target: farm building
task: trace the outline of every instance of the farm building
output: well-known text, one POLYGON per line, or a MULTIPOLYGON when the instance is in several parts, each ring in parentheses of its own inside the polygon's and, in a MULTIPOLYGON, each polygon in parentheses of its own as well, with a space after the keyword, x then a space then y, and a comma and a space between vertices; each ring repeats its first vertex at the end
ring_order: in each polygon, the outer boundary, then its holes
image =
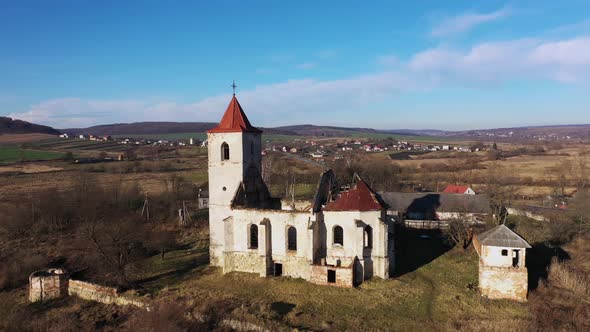
POLYGON ((491 214, 490 203, 487 197, 482 195, 462 195, 443 193, 412 193, 390 192, 383 192, 379 194, 388 206, 388 214, 392 216, 397 222, 406 223, 413 221, 429 221, 438 222, 458 218, 474 222, 482 221, 491 214))
POLYGON ((461 194, 474 195, 476 194, 474 190, 470 187, 468 186, 452 185, 448 185, 443 191, 443 193, 457 194, 461 194))

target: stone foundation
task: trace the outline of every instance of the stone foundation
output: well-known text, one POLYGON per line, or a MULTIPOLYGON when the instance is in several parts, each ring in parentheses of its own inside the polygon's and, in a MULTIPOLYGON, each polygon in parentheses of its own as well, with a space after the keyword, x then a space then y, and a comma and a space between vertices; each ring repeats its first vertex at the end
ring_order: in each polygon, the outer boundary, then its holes
POLYGON ((311 267, 312 262, 306 258, 302 257, 292 256, 273 256, 273 263, 279 263, 283 265, 282 269, 283 271, 282 275, 291 277, 296 278, 301 278, 306 280, 310 280, 311 267))
POLYGON ((492 299, 509 299, 519 301, 526 301, 528 290, 528 273, 526 268, 500 267, 495 267, 485 266, 480 261, 479 268, 479 288, 482 295, 492 299))
POLYGON ((243 272, 253 273, 257 273, 262 275, 266 275, 266 270, 267 270, 265 257, 259 255, 257 251, 251 252, 224 252, 224 258, 223 273, 226 273, 234 271, 243 272))
POLYGON ((309 281, 316 284, 322 285, 326 285, 349 288, 354 287, 354 273, 352 265, 348 267, 325 266, 319 265, 311 265, 311 277, 309 281), (328 271, 334 271, 335 277, 334 282, 328 282, 328 271))

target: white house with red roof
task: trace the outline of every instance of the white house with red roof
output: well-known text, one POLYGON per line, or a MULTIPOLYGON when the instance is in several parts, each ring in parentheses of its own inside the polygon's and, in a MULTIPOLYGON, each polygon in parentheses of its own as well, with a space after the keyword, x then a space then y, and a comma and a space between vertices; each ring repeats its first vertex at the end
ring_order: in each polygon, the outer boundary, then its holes
POLYGON ((261 131, 251 125, 237 99, 234 95, 218 126, 208 132, 208 139, 210 255, 211 265, 221 267, 224 273, 235 271, 256 273, 262 276, 286 276, 302 278, 318 284, 352 287, 375 276, 387 279, 394 269, 393 221, 386 213, 386 207, 378 194, 359 178, 351 189, 340 193, 333 171, 327 170, 321 174, 314 199, 306 203, 288 204, 272 197, 261 176, 261 131))
POLYGON ((444 193, 463 194, 474 195, 476 194, 474 190, 470 187, 465 185, 449 185, 443 190, 443 194, 444 193))

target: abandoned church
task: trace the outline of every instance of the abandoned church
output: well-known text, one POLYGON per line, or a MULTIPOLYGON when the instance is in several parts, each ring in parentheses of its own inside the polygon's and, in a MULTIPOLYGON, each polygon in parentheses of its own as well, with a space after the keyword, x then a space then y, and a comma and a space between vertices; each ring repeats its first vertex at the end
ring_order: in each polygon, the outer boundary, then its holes
POLYGON ((331 169, 321 174, 313 200, 306 202, 287 202, 272 197, 261 175, 261 131, 251 125, 237 99, 234 95, 219 124, 208 132, 210 255, 212 265, 221 267, 224 273, 235 271, 255 273, 261 276, 286 276, 302 278, 313 283, 352 287, 374 276, 387 279, 394 269, 393 221, 386 213, 385 203, 363 180, 357 177, 355 186, 341 193, 331 169))

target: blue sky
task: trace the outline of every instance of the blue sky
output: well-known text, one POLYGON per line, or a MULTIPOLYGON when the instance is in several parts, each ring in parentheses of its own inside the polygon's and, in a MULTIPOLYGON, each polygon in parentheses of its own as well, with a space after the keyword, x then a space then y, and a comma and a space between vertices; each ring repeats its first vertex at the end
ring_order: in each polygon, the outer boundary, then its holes
POLYGON ((154 121, 218 121, 230 100, 232 80, 236 79, 238 98, 253 123, 258 126, 273 126, 305 123, 390 129, 408 128, 461 129, 556 124, 590 123, 590 1, 310 1, 55 1, 0 0, 0 114, 61 128, 121 122, 154 121))

